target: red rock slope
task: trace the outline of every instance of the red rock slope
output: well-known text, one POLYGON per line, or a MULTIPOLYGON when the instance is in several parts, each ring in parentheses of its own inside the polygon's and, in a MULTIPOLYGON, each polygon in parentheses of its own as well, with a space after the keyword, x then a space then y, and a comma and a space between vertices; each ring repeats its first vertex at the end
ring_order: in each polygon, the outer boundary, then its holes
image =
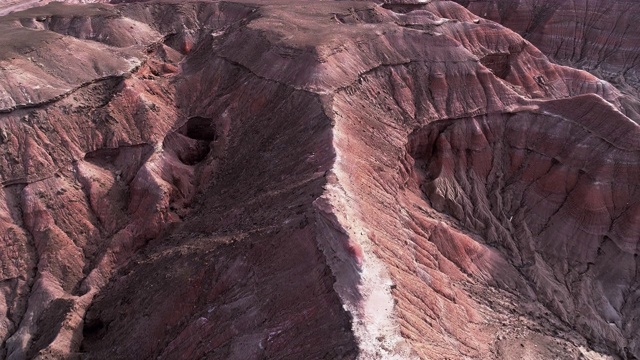
POLYGON ((498 22, 517 32, 540 49, 545 54, 558 63, 586 70, 614 84, 624 91, 630 93, 635 97, 627 107, 633 107, 635 112, 640 112, 640 107, 637 100, 640 89, 640 56, 637 49, 640 39, 640 30, 636 23, 640 13, 640 2, 628 0, 554 0, 550 1, 532 0, 515 1, 511 0, 462 0, 458 2, 467 6, 469 10, 488 19, 498 22))
POLYGON ((261 358, 359 358, 366 359, 451 358, 504 359, 640 357, 638 293, 639 133, 637 114, 627 106, 630 95, 586 72, 551 63, 536 47, 505 27, 479 18, 452 1, 413 5, 342 2, 297 3, 171 2, 76 6, 53 4, 0 18, 0 177, 0 270, 0 353, 9 359, 78 357, 99 359, 158 358, 256 359, 261 358))

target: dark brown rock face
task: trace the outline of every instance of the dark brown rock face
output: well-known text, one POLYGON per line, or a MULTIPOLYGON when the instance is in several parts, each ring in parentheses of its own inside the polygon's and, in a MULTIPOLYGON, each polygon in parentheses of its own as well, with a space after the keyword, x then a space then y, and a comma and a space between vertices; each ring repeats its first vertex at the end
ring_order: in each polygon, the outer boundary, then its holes
MULTIPOLYGON (((640 147, 634 61, 615 60, 638 51, 629 29, 619 44, 620 54, 594 57, 585 49, 573 59, 562 40, 554 59, 592 73, 548 61, 549 48, 536 46, 535 35, 544 41, 569 1, 546 2, 521 35, 449 1, 380 5, 366 2, 260 3, 191 1, 150 3, 68 5, 56 3, 0 17, 0 272, 0 356, 10 359, 45 358, 377 359, 446 358, 513 359, 640 357, 639 327, 640 147), (615 86, 593 75, 609 75, 627 69, 615 86)), ((519 24, 517 12, 505 11, 506 2, 465 2, 477 14, 519 24)), ((628 24, 633 4, 613 0, 606 17, 628 24)), ((597 37, 608 50, 613 42, 597 37)))

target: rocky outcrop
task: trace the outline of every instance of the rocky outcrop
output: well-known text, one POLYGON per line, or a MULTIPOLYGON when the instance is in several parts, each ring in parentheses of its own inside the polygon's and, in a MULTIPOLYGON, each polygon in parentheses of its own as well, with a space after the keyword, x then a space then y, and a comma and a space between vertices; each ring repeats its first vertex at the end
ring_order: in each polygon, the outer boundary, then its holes
POLYGON ((0 18, 2 67, 0 130, 1 222, 0 336, 2 356, 12 359, 82 356, 88 358, 493 358, 574 358, 613 355, 628 359, 640 355, 637 334, 637 214, 638 116, 629 105, 633 96, 587 72, 551 63, 540 50, 511 30, 481 18, 452 1, 411 4, 378 4, 363 2, 256 4, 236 2, 142 3, 74 6, 55 3, 0 18))

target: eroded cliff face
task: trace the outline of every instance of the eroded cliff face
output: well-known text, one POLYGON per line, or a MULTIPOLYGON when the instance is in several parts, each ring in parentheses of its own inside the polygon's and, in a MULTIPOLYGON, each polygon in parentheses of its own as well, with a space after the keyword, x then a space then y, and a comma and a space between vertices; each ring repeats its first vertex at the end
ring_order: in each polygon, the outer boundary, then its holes
POLYGON ((555 62, 588 71, 620 88, 623 92, 631 94, 624 107, 640 114, 640 105, 637 100, 640 89, 640 57, 637 50, 637 45, 640 41, 640 31, 635 23, 640 12, 640 4, 634 1, 578 0, 555 0, 551 1, 531 0, 516 1, 508 0, 470 0, 458 2, 468 7, 470 11, 485 18, 498 22, 515 31, 532 43, 555 62))
POLYGON ((362 2, 283 3, 195 2, 73 6, 53 4, 1 17, 0 159, 0 231, 1 235, 0 330, 2 356, 13 359, 62 357, 111 358, 520 358, 640 357, 638 338, 638 195, 639 129, 633 94, 583 71, 550 62, 540 50, 513 31, 477 16, 452 1, 422 4, 378 4, 362 2))

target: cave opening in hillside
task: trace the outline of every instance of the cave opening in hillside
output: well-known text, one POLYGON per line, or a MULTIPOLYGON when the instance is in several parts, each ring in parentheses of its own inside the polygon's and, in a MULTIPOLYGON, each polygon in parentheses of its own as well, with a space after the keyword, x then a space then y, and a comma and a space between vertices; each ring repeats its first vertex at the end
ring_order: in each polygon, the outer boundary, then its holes
POLYGON ((192 117, 187 120, 186 124, 181 127, 178 132, 192 139, 206 141, 209 142, 217 139, 215 126, 212 119, 203 117, 195 116, 197 117, 192 117))

